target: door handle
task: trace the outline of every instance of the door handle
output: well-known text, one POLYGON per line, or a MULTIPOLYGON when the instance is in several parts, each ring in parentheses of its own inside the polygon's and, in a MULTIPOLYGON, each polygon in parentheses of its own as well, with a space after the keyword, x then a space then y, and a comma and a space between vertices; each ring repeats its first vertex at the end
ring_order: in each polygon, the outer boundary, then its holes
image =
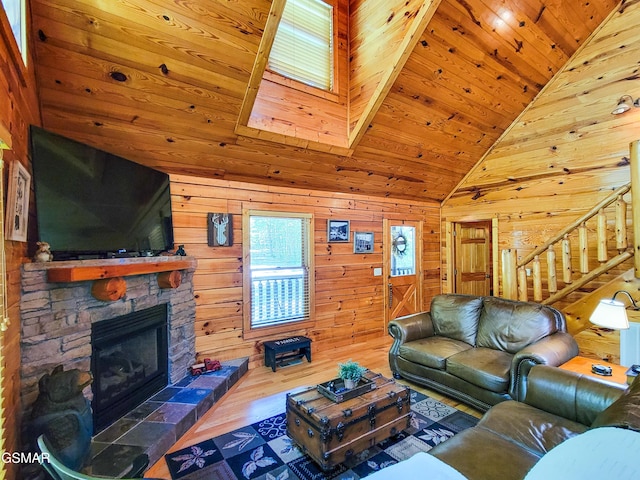
POLYGON ((392 285, 393 284, 389 283, 388 284, 389 293, 388 291, 389 301, 389 309, 391 309, 393 304, 393 294, 392 285))

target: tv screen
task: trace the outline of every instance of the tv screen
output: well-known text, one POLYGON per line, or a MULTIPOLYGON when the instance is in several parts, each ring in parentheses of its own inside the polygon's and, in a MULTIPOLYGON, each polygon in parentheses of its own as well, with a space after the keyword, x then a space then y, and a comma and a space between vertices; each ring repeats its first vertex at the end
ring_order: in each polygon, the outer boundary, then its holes
POLYGON ((173 235, 169 176, 162 172, 33 126, 30 130, 30 143, 39 235, 39 240, 49 243, 55 260, 154 255, 173 247, 173 235))

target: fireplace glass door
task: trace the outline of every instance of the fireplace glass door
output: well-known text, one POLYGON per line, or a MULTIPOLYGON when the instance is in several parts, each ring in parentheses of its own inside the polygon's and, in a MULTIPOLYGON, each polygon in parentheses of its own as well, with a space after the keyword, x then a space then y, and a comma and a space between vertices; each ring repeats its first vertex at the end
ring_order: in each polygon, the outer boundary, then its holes
POLYGON ((139 405, 168 384, 167 305, 161 305, 112 319, 95 323, 92 327, 92 372, 94 376, 93 391, 94 430, 98 432, 139 405))

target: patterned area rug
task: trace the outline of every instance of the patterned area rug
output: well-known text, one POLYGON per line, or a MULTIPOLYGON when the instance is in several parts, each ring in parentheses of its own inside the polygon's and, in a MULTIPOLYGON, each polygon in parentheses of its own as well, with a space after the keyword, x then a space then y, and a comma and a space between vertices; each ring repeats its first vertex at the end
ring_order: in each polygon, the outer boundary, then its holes
POLYGON ((476 424, 478 420, 474 417, 412 390, 411 395, 411 407, 412 415, 410 428, 393 438, 383 442, 329 471, 323 472, 316 463, 300 451, 286 434, 286 415, 283 413, 192 446, 166 455, 166 460, 173 479, 196 480, 291 480, 360 479, 374 472, 411 456, 419 451, 428 451, 434 446, 450 438, 459 432, 476 424))

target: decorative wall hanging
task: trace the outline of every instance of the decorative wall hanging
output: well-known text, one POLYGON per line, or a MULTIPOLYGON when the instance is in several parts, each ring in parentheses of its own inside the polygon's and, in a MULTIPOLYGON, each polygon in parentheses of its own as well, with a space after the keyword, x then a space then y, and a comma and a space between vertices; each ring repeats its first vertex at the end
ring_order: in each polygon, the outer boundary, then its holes
POLYGON ((350 238, 350 222, 347 220, 335 220, 329 219, 327 222, 327 236, 328 242, 349 242, 350 238))
POLYGON ((30 186, 31 176, 21 163, 17 161, 12 161, 9 167, 9 179, 7 197, 7 205, 5 223, 5 235, 7 240, 22 241, 27 241, 27 236, 29 205, 30 186))
POLYGON ((406 255, 407 251, 407 239, 404 234, 400 233, 393 238, 392 244, 392 248, 393 254, 399 257, 406 255))
POLYGON ((354 253, 372 253, 374 249, 374 232, 354 232, 354 253))
POLYGON ((232 215, 225 213, 208 213, 208 246, 216 247, 217 246, 232 246, 233 242, 232 241, 232 215))

